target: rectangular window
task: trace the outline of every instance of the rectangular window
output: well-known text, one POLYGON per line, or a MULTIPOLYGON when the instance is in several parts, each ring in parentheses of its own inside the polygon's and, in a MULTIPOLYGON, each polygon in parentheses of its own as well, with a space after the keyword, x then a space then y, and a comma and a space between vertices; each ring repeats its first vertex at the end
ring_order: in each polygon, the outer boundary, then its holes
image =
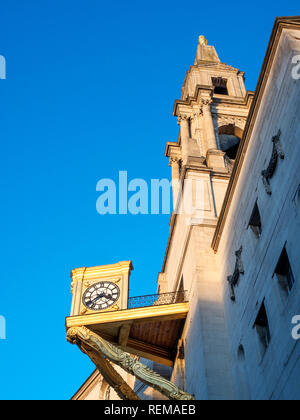
POLYGON ((269 324, 266 310, 265 305, 263 302, 262 305, 260 309, 255 322, 254 327, 256 329, 261 357, 265 355, 267 349, 268 349, 271 339, 269 324))
POLYGON ((277 264, 275 271, 276 276, 282 293, 283 293, 287 296, 289 295, 293 288, 295 281, 295 280, 287 252, 286 248, 285 246, 277 264))
POLYGON ((294 206, 297 208, 295 209, 299 208, 300 202, 300 184, 299 184, 294 195, 293 200, 294 206))
POLYGON ((262 232, 262 225, 260 213, 257 202, 256 202, 249 222, 249 226, 255 235, 256 237, 260 237, 262 232))
POLYGON ((214 87, 214 92, 215 94, 228 95, 227 81, 228 80, 221 77, 215 78, 217 77, 212 77, 212 83, 214 87))

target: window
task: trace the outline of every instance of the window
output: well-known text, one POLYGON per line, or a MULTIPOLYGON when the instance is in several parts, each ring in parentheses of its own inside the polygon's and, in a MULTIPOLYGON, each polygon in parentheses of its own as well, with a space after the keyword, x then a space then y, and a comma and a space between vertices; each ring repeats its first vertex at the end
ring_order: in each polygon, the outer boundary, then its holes
POLYGON ((300 183, 297 188, 297 191, 295 196, 296 198, 297 203, 299 203, 300 201, 300 183))
POLYGON ((221 77, 215 78, 217 77, 213 77, 212 80, 212 81, 214 88, 214 92, 215 94, 228 95, 227 80, 221 77))
POLYGON ((226 153, 227 158, 235 161, 237 154, 240 142, 243 135, 243 131, 233 124, 228 124, 218 128, 218 134, 221 150, 226 153))
POLYGON ((256 237, 260 237, 262 232, 262 226, 260 213, 257 202, 256 202, 249 222, 249 226, 255 235, 256 237))
POLYGON ((278 281, 278 283, 282 293, 286 296, 288 296, 292 290, 295 282, 295 280, 287 252, 286 248, 285 246, 277 264, 275 271, 278 281))
POLYGON ((300 200, 300 184, 299 184, 294 195, 293 199, 293 203, 297 211, 297 208, 299 208, 300 200))
POLYGON ((239 146, 239 143, 238 143, 226 150, 226 154, 231 160, 235 160, 236 158, 239 146))
POLYGON ((255 330, 256 329, 258 340, 259 345, 259 349, 262 359, 265 354, 269 346, 271 338, 269 324, 266 310, 265 305, 263 302, 262 305, 260 309, 254 325, 255 330))
POLYGON ((238 387, 237 389, 237 393, 239 397, 239 400, 251 400, 251 396, 250 391, 248 380, 248 374, 247 370, 246 361, 245 351, 243 345, 239 345, 237 357, 238 359, 237 368, 237 377, 238 381, 237 383, 238 387))

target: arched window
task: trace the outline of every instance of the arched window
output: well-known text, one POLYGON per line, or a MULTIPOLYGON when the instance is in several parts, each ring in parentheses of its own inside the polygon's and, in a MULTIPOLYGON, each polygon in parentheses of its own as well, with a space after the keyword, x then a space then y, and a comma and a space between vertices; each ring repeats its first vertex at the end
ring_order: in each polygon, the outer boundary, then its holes
POLYGON ((218 131, 219 135, 220 145, 222 151, 227 153, 226 154, 227 158, 234 161, 236 158, 241 138, 242 138, 243 132, 241 129, 232 124, 231 124, 224 126, 220 127, 218 131))

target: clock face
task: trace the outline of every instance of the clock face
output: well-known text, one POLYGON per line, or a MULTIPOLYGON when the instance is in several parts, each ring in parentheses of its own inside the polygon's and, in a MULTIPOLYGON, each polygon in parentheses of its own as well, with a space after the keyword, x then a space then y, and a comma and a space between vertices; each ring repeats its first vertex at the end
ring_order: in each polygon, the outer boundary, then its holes
POLYGON ((83 303, 85 307, 91 310, 96 311, 101 311, 106 309, 110 307, 119 299, 120 295, 120 290, 118 286, 114 283, 110 282, 100 282, 102 283, 97 283, 88 288, 85 292, 83 296, 83 303))

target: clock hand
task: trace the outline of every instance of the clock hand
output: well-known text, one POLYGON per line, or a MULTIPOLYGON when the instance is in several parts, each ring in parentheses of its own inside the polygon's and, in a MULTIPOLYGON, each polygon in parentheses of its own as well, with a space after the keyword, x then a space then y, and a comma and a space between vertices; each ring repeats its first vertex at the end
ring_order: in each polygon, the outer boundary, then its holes
POLYGON ((109 300, 112 298, 112 295, 104 295, 105 298, 109 300))
POLYGON ((92 302, 94 303, 98 301, 98 300, 102 298, 111 299, 112 296, 111 295, 107 295, 104 293, 101 294, 95 298, 92 302))
POLYGON ((92 303, 94 303, 98 301, 100 299, 104 297, 106 297, 106 295, 102 293, 101 294, 96 297, 96 298, 92 300, 92 303))
POLYGON ((112 299, 112 295, 110 294, 108 295, 104 293, 99 293, 101 294, 96 297, 97 298, 92 299, 88 302, 85 303, 89 306, 94 304, 99 300, 102 298, 104 298, 108 300, 112 299))

